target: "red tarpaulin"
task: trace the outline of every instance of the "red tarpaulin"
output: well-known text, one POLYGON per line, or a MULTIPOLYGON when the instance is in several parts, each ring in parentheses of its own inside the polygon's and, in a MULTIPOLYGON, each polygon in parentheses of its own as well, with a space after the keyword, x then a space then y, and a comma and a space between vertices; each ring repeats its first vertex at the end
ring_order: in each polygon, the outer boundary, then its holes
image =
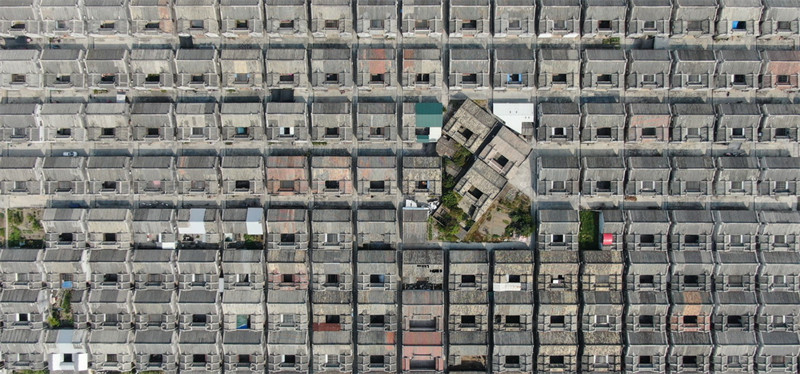
POLYGON ((604 233, 603 235, 603 239, 602 244, 605 245, 612 245, 613 243, 613 234, 608 233, 604 233))

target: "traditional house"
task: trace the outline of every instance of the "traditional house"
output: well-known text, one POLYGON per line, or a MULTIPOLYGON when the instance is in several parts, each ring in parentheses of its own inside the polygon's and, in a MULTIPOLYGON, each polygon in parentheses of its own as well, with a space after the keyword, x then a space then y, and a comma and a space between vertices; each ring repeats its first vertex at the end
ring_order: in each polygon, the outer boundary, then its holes
POLYGON ((58 208, 48 208, 43 211, 41 222, 45 233, 44 238, 46 248, 73 249, 82 250, 86 248, 86 229, 84 221, 86 212, 84 209, 58 208))
POLYGON ((369 90, 383 88, 392 88, 396 86, 397 66, 396 67, 397 60, 394 49, 380 48, 360 48, 358 52, 356 77, 355 82, 359 89, 364 89, 369 90))
POLYGON ((735 104, 717 104, 716 111, 718 117, 716 127, 716 142, 726 143, 735 142, 752 142, 758 140, 758 130, 762 116, 759 106, 755 104, 739 103, 735 104))
POLYGON ((218 67, 217 50, 208 48, 210 49, 179 49, 175 57, 176 69, 176 84, 177 88, 194 90, 201 89, 216 89, 220 87, 220 72, 218 67))
POLYGON ((172 374, 177 373, 178 363, 178 354, 176 344, 176 332, 168 330, 164 331, 154 330, 149 330, 145 331, 136 331, 133 343, 133 348, 135 359, 135 369, 138 371, 145 371, 152 370, 172 374))
POLYGON ((132 276, 130 260, 130 251, 111 249, 90 249, 88 255, 88 280, 91 286, 101 289, 129 289, 132 285, 132 276))
POLYGON ((175 77, 174 52, 169 49, 133 49, 130 53, 131 86, 138 89, 172 89, 175 85, 175 77))
POLYGON ((217 37, 220 31, 219 26, 219 16, 217 2, 210 0, 174 0, 173 8, 175 16, 175 26, 176 30, 180 36, 200 36, 217 37))
POLYGON ((627 22, 627 35, 631 37, 652 36, 650 35, 665 36, 670 35, 670 22, 672 14, 672 4, 671 0, 632 0, 630 6, 630 15, 627 22))
POLYGON ((357 246, 360 248, 372 248, 393 247, 398 243, 397 213, 395 209, 369 209, 361 208, 356 211, 356 232, 357 246))
POLYGON ((710 37, 714 35, 717 16, 717 0, 673 0, 674 9, 672 19, 672 36, 684 37, 688 36, 695 37, 710 37))
POLYGON ((707 332, 681 332, 673 331, 670 335, 672 343, 670 346, 668 354, 668 363, 670 367, 682 371, 693 371, 704 372, 710 370, 712 357, 711 356, 713 344, 712 343, 711 334, 707 332))
POLYGON ((573 49, 539 49, 537 58, 539 67, 537 86, 540 89, 578 89, 580 86, 581 62, 578 51, 573 49))
POLYGON ((220 16, 220 31, 223 36, 230 37, 238 37, 243 35, 256 36, 262 35, 263 31, 264 19, 263 15, 264 7, 262 0, 221 0, 217 8, 220 16))
POLYGON ((503 176, 515 175, 517 170, 521 167, 528 158, 531 148, 529 144, 521 137, 505 126, 502 126, 483 148, 478 157, 485 161, 491 167, 503 176))
POLYGON ((134 332, 127 330, 101 330, 89 332, 87 344, 89 355, 90 368, 94 370, 108 370, 131 371, 135 363, 135 358, 133 352, 133 344, 134 332))
POLYGON ((450 37, 454 38, 461 37, 486 37, 490 35, 491 13, 490 9, 491 5, 488 0, 453 0, 449 5, 450 22, 448 28, 450 37))
POLYGON ((542 157, 538 158, 537 172, 538 180, 536 184, 538 193, 542 195, 556 195, 560 194, 575 195, 580 192, 580 185, 581 181, 580 177, 581 171, 578 157, 568 156, 566 157, 542 157))
POLYGON ((38 3, 38 8, 41 18, 41 23, 40 30, 42 35, 52 37, 64 35, 79 36, 85 35, 85 25, 82 7, 78 6, 78 0, 43 0, 38 3))
POLYGON ((324 157, 318 156, 312 157, 311 164, 311 189, 314 194, 336 195, 336 196, 352 194, 354 189, 353 180, 351 169, 352 161, 352 156, 332 156, 324 157))
POLYGON ((324 0, 311 3, 311 9, 310 30, 315 38, 350 38, 354 31, 353 9, 352 4, 354 0, 324 0))
POLYGON ((216 331, 179 331, 179 336, 177 345, 179 354, 178 357, 180 370, 194 370, 217 371, 221 370, 222 353, 220 345, 222 338, 220 332, 216 331))
MULTIPOLYGON (((627 227, 625 233, 625 250, 630 251, 646 250, 662 252, 668 250, 668 238, 670 226, 670 220, 667 212, 662 210, 627 210, 626 215, 627 227)), ((663 263, 667 263, 665 258, 663 263)))
POLYGON ((304 156, 267 156, 267 192, 271 195, 277 195, 288 196, 308 193, 308 159, 304 156))
POLYGON ((5 329, 0 334, 0 353, 3 357, 5 365, 8 369, 15 370, 47 370, 48 365, 45 357, 45 353, 42 340, 44 331, 40 330, 19 330, 5 329))
POLYGON ((764 104, 761 109, 764 114, 763 123, 759 132, 760 137, 759 141, 771 141, 775 142, 790 141, 796 141, 799 137, 796 119, 800 118, 800 110, 791 105, 769 104, 764 104))
POLYGON ((486 212, 490 208, 498 194, 502 191, 506 184, 507 180, 482 160, 476 160, 470 168, 456 184, 454 189, 462 198, 457 205, 473 219, 476 220, 486 212))
POLYGON ((331 140, 352 141, 352 133, 353 129, 351 111, 351 102, 347 101, 341 101, 339 102, 313 102, 311 109, 311 134, 312 140, 321 141, 331 140))
MULTIPOLYGON (((129 51, 126 49, 89 49, 86 54, 85 60, 88 88, 109 89, 117 89, 128 88, 131 84, 129 57, 129 51)), ((86 108, 92 105, 90 102, 86 108)))
POLYGON ((220 329, 220 298, 218 290, 189 290, 181 289, 178 293, 177 309, 178 315, 178 324, 181 332, 190 331, 216 331, 220 329))
POLYGON ((798 181, 800 181, 800 159, 795 157, 761 157, 759 163, 761 167, 761 171, 758 180, 758 194, 772 196, 793 195, 797 193, 798 189, 798 181))
POLYGON ((714 50, 703 50, 694 49, 690 50, 678 50, 673 52, 672 82, 671 89, 696 89, 698 90, 715 88, 714 76, 716 69, 716 56, 714 50))
POLYGON ((175 32, 175 23, 171 16, 173 5, 171 0, 129 0, 128 9, 130 16, 130 33, 135 36, 140 36, 145 37, 158 35, 163 36, 173 35, 175 32))
POLYGON ((42 71, 39 62, 39 50, 6 50, 0 51, 0 81, 6 89, 20 89, 24 88, 37 89, 41 87, 42 83, 42 71))
POLYGON ((170 156, 138 156, 133 158, 131 165, 132 192, 135 194, 172 194, 176 191, 177 187, 174 171, 174 158, 170 156))
POLYGON ((586 89, 603 90, 609 90, 624 89, 626 73, 625 70, 627 65, 625 52, 617 49, 585 49, 583 52, 583 71, 582 88, 586 89))
POLYGON ((289 1, 281 0, 265 0, 266 12, 265 18, 266 24, 265 31, 272 37, 279 37, 285 35, 305 36, 308 31, 309 20, 306 12, 307 0, 293 0, 289 1))
MULTIPOLYGON (((133 291, 129 289, 122 288, 118 289, 92 289, 88 294, 89 325, 93 331, 110 331, 129 330, 133 328, 134 324, 134 311, 132 301, 133 291)), ((120 251, 110 250, 113 252, 122 252, 120 251)))
POLYGON ((220 119, 222 127, 222 139, 228 141, 236 140, 243 141, 254 141, 263 140, 264 136, 264 122, 263 105, 259 102, 226 102, 221 104, 220 115, 220 119))
POLYGON ((263 193, 265 188, 264 179, 264 159, 260 156, 223 156, 222 159, 220 169, 222 185, 221 188, 223 194, 242 194, 259 195, 263 193))
POLYGON ((130 123, 133 141, 145 141, 149 142, 160 141, 171 141, 175 139, 175 123, 173 115, 173 107, 171 103, 161 103, 139 102, 132 105, 130 111, 130 123))
POLYGON ((759 81, 762 62, 759 52, 755 50, 734 51, 730 50, 720 50, 717 56, 719 60, 717 64, 716 79, 716 89, 753 90, 759 88, 759 81))
POLYGON ((671 159, 672 171, 670 186, 670 194, 679 196, 684 195, 689 195, 706 196, 713 193, 712 184, 713 184, 715 171, 713 159, 709 157, 698 157, 678 156, 671 159))
MULTIPOLYGON (((142 249, 136 248, 131 258, 132 269, 135 289, 159 289, 170 290, 170 293, 175 289, 176 285, 175 259, 176 255, 174 250, 168 249, 142 249)), ((172 325, 174 329, 174 319, 171 319, 172 325)), ((160 326, 160 322, 155 325, 160 326)))
POLYGON ((423 90, 432 89, 442 89, 444 80, 443 64, 441 58, 441 49, 425 48, 404 48, 403 51, 401 81, 403 89, 419 89, 423 90))
POLYGON ((797 212, 765 211, 759 211, 759 220, 762 226, 758 236, 759 249, 763 253, 769 251, 797 251, 800 247, 800 243, 797 239, 800 234, 797 223, 800 223, 800 216, 797 212))
POLYGON ((490 60, 489 51, 482 48, 465 48, 463 49, 451 49, 449 55, 449 86, 451 90, 472 89, 483 89, 490 88, 490 60))
POLYGON ((43 49, 40 57, 40 61, 42 70, 42 79, 43 86, 47 89, 53 89, 60 90, 73 88, 76 89, 81 89, 85 87, 86 79, 83 68, 84 50, 80 49, 43 49))
POLYGON ((240 249, 226 249, 222 251, 221 263, 221 267, 223 287, 227 290, 235 290, 240 289, 244 290, 251 289, 259 290, 264 288, 266 281, 265 269, 263 265, 265 262, 265 257, 263 251, 258 250, 240 249))
POLYGON ((693 104, 677 103, 672 105, 671 141, 676 142, 708 142, 714 140, 714 133, 716 118, 713 105, 709 104, 693 104))
POLYGON ((394 194, 398 188, 397 183, 397 159, 395 155, 389 156, 364 156, 358 157, 356 175, 356 188, 359 194, 372 196, 381 195, 394 194))
POLYGON ((439 196, 442 192, 441 158, 437 157, 413 156, 407 156, 402 158, 402 180, 403 178, 402 192, 404 195, 413 196, 420 194, 424 195, 423 201, 427 201, 431 197, 439 196))
POLYGON ((588 0, 584 5, 583 24, 582 33, 584 37, 589 36, 607 36, 626 35, 626 17, 628 9, 628 5, 626 1, 622 0, 588 0))
POLYGON ((578 251, 578 233, 580 224, 577 212, 569 210, 539 210, 538 220, 537 247, 541 250, 549 250, 554 251, 558 250, 571 251, 578 251))
POLYGON ((420 0, 410 0, 403 3, 402 16, 401 31, 404 37, 426 37, 437 38, 443 33, 444 29, 443 5, 440 1, 420 0))
POLYGON ((716 31, 715 36, 720 37, 759 36, 760 30, 759 26, 763 10, 763 6, 761 0, 719 0, 719 6, 718 17, 716 20, 716 31))
POLYGON ((218 160, 217 156, 181 156, 177 158, 175 167, 176 171, 176 189, 178 194, 199 194, 214 195, 219 193, 220 187, 219 185, 218 160))
POLYGON ((713 248, 714 229, 715 227, 711 212, 703 210, 673 210, 669 212, 672 224, 670 231, 670 248, 673 252, 677 250, 704 251, 710 252, 713 248))
POLYGON ((234 331, 225 332, 222 337, 222 353, 223 370, 228 371, 246 370, 247 371, 256 371, 265 370, 266 366, 266 354, 267 348, 264 335, 261 331, 236 330, 234 331))
POLYGON ((228 88, 240 88, 259 89, 263 88, 264 77, 263 73, 264 71, 263 52, 259 49, 221 49, 219 58, 222 86, 228 88))
POLYGON ((233 208, 223 210, 222 219, 222 231, 224 235, 225 249, 233 248, 256 249, 262 249, 264 245, 264 212, 262 208, 258 207, 251 207, 247 208, 233 208))
POLYGON ((517 1, 513 0, 499 0, 494 3, 494 38, 511 37, 533 37, 536 33, 535 24, 536 20, 535 16, 536 0, 517 1))
MULTIPOLYGON (((624 105, 619 103, 584 103, 578 112, 581 114, 581 125, 580 134, 582 142, 625 141, 625 122, 626 114, 624 105)), ((574 129, 565 129, 568 132, 574 129)), ((551 106, 557 105, 555 104, 548 104, 551 106)), ((571 104, 569 107, 575 108, 571 104)), ((553 112, 553 117, 557 114, 553 112)))
POLYGON ((453 139, 472 153, 476 153, 494 127, 499 124, 499 120, 488 111, 471 100, 466 100, 459 108, 448 121, 443 129, 445 134, 453 139))
POLYGON ((86 32, 89 36, 102 37, 119 37, 126 36, 130 33, 130 29, 128 13, 128 0, 89 0, 83 2, 82 7, 84 17, 86 21, 86 32))
POLYGON ((272 250, 284 250, 307 251, 309 246, 308 213, 306 209, 294 208, 272 208, 268 210, 267 221, 267 249, 272 250))
POLYGON ((176 140, 181 141, 212 141, 219 140, 220 134, 217 105, 211 101, 206 103, 177 103, 175 109, 176 140))
MULTIPOLYGON (((185 249, 218 249, 222 239, 220 231, 219 209, 213 208, 195 208, 185 209, 177 209, 176 223, 180 241, 180 248, 185 249)), ((202 257, 205 261, 212 261, 205 259, 211 256, 205 253, 202 257)), ((196 259, 187 259, 184 257, 187 261, 201 261, 196 259)), ((215 285, 216 279, 212 279, 211 282, 215 285)), ((200 282, 198 279, 194 282, 200 282)))
POLYGON ((397 5, 395 0, 357 0, 357 17, 355 21, 355 26, 357 34, 359 38, 395 38, 397 33, 398 24, 397 5))
POLYGON ((274 141, 307 141, 309 137, 309 133, 307 119, 307 104, 299 102, 268 102, 266 106, 267 126, 266 131, 267 139, 274 141))
POLYGON ((714 242, 715 242, 717 251, 741 251, 754 252, 756 249, 757 238, 760 228, 760 224, 757 216, 754 211, 714 211, 714 220, 716 225, 714 242))
POLYGON ((761 88, 766 89, 795 90, 800 86, 800 52, 779 50, 770 50, 762 52, 761 88))
POLYGON ((131 193, 131 158, 126 156, 110 156, 106 157, 89 157, 86 167, 86 173, 88 177, 87 190, 89 193, 96 194, 113 195, 118 194, 127 194, 131 193))
POLYGON ((0 250, 0 284, 5 289, 27 289, 36 290, 44 287, 44 277, 42 267, 39 258, 42 251, 38 249, 31 249, 16 248, 0 250))
POLYGON ((582 157, 583 181, 582 179, 583 186, 581 190, 582 194, 599 196, 606 195, 622 195, 624 192, 624 181, 626 168, 624 158, 613 156, 611 157, 582 157))
POLYGON ((43 178, 43 193, 48 194, 65 194, 78 195, 86 193, 86 177, 84 171, 86 157, 45 157, 41 167, 43 178))
POLYGON ((640 196, 653 195, 660 196, 669 194, 669 178, 671 170, 668 158, 663 157, 629 157, 626 163, 628 167, 625 189, 625 195, 640 196))
POLYGON ((671 121, 671 113, 669 104, 641 103, 637 104, 628 104, 627 130, 627 141, 632 142, 647 142, 652 141, 661 142, 665 142, 669 141, 669 133, 671 121))
POLYGON ((788 332, 777 331, 773 332, 760 332, 758 341, 760 341, 755 358, 756 363, 755 367, 757 371, 761 372, 776 371, 788 371, 797 370, 799 363, 798 351, 800 351, 800 336, 795 332, 788 332))
POLYGON ((667 89, 670 88, 671 56, 670 52, 666 50, 645 50, 633 49, 628 52, 628 62, 626 84, 626 89, 639 90, 667 89))
POLYGON ((107 209, 90 209, 87 214, 86 218, 87 234, 87 243, 90 248, 103 249, 118 249, 127 250, 131 248, 132 239, 131 230, 131 211, 127 209, 111 208, 107 209))
POLYGON ((797 35, 800 28, 800 10, 792 3, 788 1, 778 0, 763 0, 764 10, 763 15, 761 19, 759 36, 764 37, 781 37, 797 35))
POLYGON ((37 120, 39 108, 38 104, 23 104, 0 104, 0 140, 8 142, 37 142, 42 140, 40 136, 41 130, 37 120))
POLYGON ((349 209, 317 209, 312 211, 311 238, 312 250, 323 252, 327 250, 341 251, 345 251, 349 252, 353 247, 354 237, 352 219, 352 211, 349 209))
POLYGON ((67 142, 72 141, 81 141, 85 140, 86 134, 84 123, 84 115, 83 111, 84 105, 81 103, 45 103, 41 105, 38 113, 44 133, 43 140, 48 141, 63 141, 67 142))
POLYGON ((546 38, 554 36, 575 37, 580 35, 582 5, 579 0, 542 0, 539 2, 538 29, 538 37, 542 38, 546 38))
POLYGON ((263 330, 266 322, 266 302, 263 290, 232 290, 222 293, 222 326, 224 331, 241 330, 254 330, 259 331, 263 330))
POLYGON ((525 89, 529 90, 535 88, 536 70, 536 65, 535 56, 532 49, 522 46, 512 47, 496 48, 494 51, 494 81, 493 83, 494 89, 525 89))
MULTIPOLYGON (((4 307, 1 313, 5 331, 17 331, 21 330, 34 331, 38 331, 42 330, 49 314, 49 309, 48 290, 8 289, 4 289, 0 294, 0 299, 3 303, 4 307)), ((55 290, 61 287, 54 287, 55 290)), ((4 346, 9 342, 4 342, 4 346)))
MULTIPOLYGON (((291 88, 306 89, 309 85, 308 57, 306 49, 296 48, 269 48, 266 53, 266 69, 265 82, 268 88, 291 88)), ((329 67, 333 69, 330 73, 337 73, 342 75, 341 86, 349 87, 352 83, 350 76, 353 67, 339 66, 333 62, 325 62, 323 67, 329 67), (344 70, 334 70, 335 66, 344 70)), ((335 82, 327 82, 330 77, 324 76, 325 82, 313 80, 319 78, 312 75, 312 84, 316 87, 325 84, 332 84, 335 82)), ((254 76, 263 69, 260 65, 251 75, 254 76)), ((313 51, 318 49, 312 49, 312 60, 318 58, 313 51)), ((318 70, 312 65, 312 74, 318 70)), ((259 77, 251 79, 260 81, 260 73, 258 73, 259 77)), ((333 81, 338 81, 338 76, 337 79, 330 78, 333 81)), ((324 69, 324 73, 330 72, 324 69)), ((346 58, 349 63, 350 58, 346 58)), ((259 88, 259 85, 253 88, 259 88)))
POLYGON ((152 248, 175 249, 177 242, 177 231, 174 223, 175 211, 171 209, 141 208, 133 210, 132 223, 133 240, 135 248, 152 248))
POLYGON ((357 128, 357 137, 359 141, 374 142, 379 142, 394 141, 397 135, 398 125, 396 112, 397 104, 394 102, 372 102, 362 101, 357 104, 357 112, 356 116, 357 128))
POLYGON ((753 157, 719 157, 716 161, 717 169, 714 195, 753 195, 758 193, 757 185, 760 174, 760 170, 758 166, 758 160, 753 157))

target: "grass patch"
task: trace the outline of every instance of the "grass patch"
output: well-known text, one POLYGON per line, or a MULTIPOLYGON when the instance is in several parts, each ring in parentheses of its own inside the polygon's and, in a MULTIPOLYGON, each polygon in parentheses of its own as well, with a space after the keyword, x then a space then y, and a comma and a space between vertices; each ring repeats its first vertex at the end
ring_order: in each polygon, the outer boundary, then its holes
POLYGON ((472 155, 472 153, 467 149, 459 144, 456 144, 456 149, 454 154, 452 158, 453 163, 460 168, 465 166, 472 155))
MULTIPOLYGON (((508 214, 510 218, 504 232, 505 236, 509 237, 516 236, 531 236, 535 230, 535 225, 533 217, 530 212, 531 208, 531 201, 526 197, 521 195, 507 206, 510 209, 508 214)), ((501 222, 505 223, 508 221, 504 220, 501 222)))
POLYGON ((23 216, 23 211, 20 209, 10 209, 8 212, 8 222, 13 225, 18 225, 22 224, 24 215, 23 216))
POLYGON ((585 210, 580 212, 579 216, 580 220, 579 239, 579 250, 597 250, 599 246, 598 240, 599 234, 598 217, 598 213, 594 211, 585 210))

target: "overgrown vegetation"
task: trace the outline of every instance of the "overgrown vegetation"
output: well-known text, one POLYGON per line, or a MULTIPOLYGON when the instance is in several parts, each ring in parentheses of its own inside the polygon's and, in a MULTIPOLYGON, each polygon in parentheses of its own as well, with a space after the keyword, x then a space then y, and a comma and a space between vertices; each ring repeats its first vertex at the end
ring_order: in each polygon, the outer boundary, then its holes
POLYGON ((29 370, 25 369, 27 370, 14 370, 13 373, 16 374, 49 374, 49 370, 29 370))
POLYGON ((517 198, 512 204, 514 205, 507 206, 509 209, 509 214, 510 221, 505 229, 505 236, 511 237, 514 236, 531 236, 535 230, 535 225, 531 210, 530 200, 526 198, 517 198))
POLYGON ((263 239, 261 235, 256 235, 244 234, 243 237, 244 243, 242 248, 249 249, 259 249, 262 247, 263 239))
POLYGON ((71 309, 71 298, 72 294, 70 290, 65 290, 60 296, 60 302, 52 307, 50 315, 47 318, 47 323, 52 329, 67 328, 72 328, 74 325, 74 320, 71 309))
POLYGON ((0 237, 7 238, 9 247, 34 248, 43 248, 44 230, 40 220, 40 210, 32 209, 10 209, 7 211, 8 227, 0 227, 0 237))
POLYGON ((597 250, 599 247, 598 239, 599 235, 598 216, 597 212, 586 210, 582 210, 579 215, 580 221, 579 238, 579 250, 597 250))
POLYGON ((454 154, 451 159, 454 164, 460 168, 465 166, 472 155, 472 153, 467 149, 459 144, 456 144, 456 149, 454 154))

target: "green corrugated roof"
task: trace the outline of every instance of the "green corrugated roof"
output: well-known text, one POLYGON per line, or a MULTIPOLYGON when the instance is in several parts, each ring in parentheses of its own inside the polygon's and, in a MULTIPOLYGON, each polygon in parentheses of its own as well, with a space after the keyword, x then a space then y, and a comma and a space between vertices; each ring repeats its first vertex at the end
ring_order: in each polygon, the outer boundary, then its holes
POLYGON ((415 103, 416 125, 418 127, 442 127, 443 115, 443 107, 441 103, 415 103))

